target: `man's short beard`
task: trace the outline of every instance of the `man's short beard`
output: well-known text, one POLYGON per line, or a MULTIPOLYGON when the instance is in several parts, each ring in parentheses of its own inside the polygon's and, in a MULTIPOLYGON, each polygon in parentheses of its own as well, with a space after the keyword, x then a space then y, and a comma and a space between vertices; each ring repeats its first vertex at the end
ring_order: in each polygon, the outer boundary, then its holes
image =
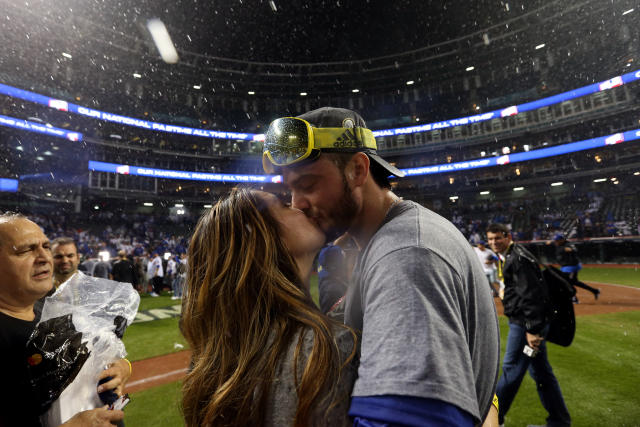
POLYGON ((353 197, 344 173, 342 170, 342 194, 331 217, 335 226, 327 231, 327 240, 331 242, 348 230, 357 213, 357 205, 353 197))

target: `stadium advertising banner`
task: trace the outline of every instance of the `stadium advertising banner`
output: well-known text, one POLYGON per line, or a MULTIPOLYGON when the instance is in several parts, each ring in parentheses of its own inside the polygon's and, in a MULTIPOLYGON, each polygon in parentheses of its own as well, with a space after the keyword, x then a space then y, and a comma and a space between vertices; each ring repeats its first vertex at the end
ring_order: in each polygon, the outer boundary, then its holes
POLYGON ((480 122, 488 120, 516 115, 519 113, 529 111, 556 104, 588 95, 601 91, 608 90, 635 81, 640 80, 640 70, 638 70, 601 82, 545 98, 523 104, 512 106, 502 109, 471 116, 415 126, 374 131, 374 137, 387 136, 424 132, 480 122))
POLYGON ((203 181, 226 182, 259 183, 276 183, 281 182, 281 176, 277 175, 252 175, 211 173, 171 170, 159 169, 110 163, 89 160, 89 170, 93 171, 117 173, 121 174, 130 175, 144 176, 156 178, 177 179, 203 181))
POLYGON ((0 192, 17 192, 18 190, 18 180, 14 179, 2 178, 0 178, 0 192))
POLYGON ((172 125, 153 122, 91 109, 61 100, 51 98, 43 95, 2 84, 0 84, 0 94, 2 94, 32 102, 37 103, 62 111, 74 113, 101 120, 152 130, 177 134, 215 138, 237 140, 254 140, 255 134, 247 133, 227 132, 193 128, 172 125))
POLYGON ((400 169, 408 176, 413 176, 442 173, 473 169, 522 162, 572 153, 621 143, 640 139, 640 129, 635 129, 627 132, 614 134, 566 144, 524 152, 468 161, 422 167, 405 169, 400 169))
POLYGON ((71 141, 82 141, 82 134, 77 132, 71 132, 66 130, 53 127, 30 121, 10 117, 2 115, 0 115, 0 126, 12 127, 18 129, 45 134, 58 137, 65 138, 71 141))
MULTIPOLYGON (((523 162, 607 146, 640 139, 640 129, 634 130, 546 148, 525 152, 460 162, 404 169, 400 169, 408 176, 414 176, 452 172, 523 162)), ((116 173, 160 178, 205 181, 256 183, 281 183, 283 178, 279 175, 255 175, 219 174, 159 169, 93 161, 89 161, 89 170, 94 171, 116 173)))
MULTIPOLYGON (((70 112, 105 121, 152 130, 177 134, 234 140, 264 141, 264 134, 242 133, 211 130, 185 127, 153 122, 91 109, 31 92, 6 85, 0 83, 0 93, 9 96, 44 105, 58 110, 70 112)), ((480 122, 497 118, 507 117, 581 97, 601 91, 608 90, 640 79, 640 70, 638 70, 597 83, 545 98, 530 102, 476 115, 415 126, 373 131, 374 137, 389 136, 425 132, 480 122)))

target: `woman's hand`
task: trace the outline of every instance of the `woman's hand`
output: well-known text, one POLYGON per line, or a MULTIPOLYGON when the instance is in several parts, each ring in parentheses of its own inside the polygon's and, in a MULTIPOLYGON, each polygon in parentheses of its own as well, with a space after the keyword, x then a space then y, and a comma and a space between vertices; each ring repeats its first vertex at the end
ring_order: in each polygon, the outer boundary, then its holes
POLYGON ((112 379, 98 387, 98 394, 108 390, 114 390, 118 396, 122 395, 126 383, 131 375, 131 370, 129 362, 125 359, 120 359, 120 360, 110 365, 108 369, 104 370, 99 376, 99 380, 108 377, 112 377, 112 379))
POLYGON ((108 410, 106 405, 105 407, 81 412, 77 414, 59 427, 113 427, 112 421, 118 421, 124 419, 124 412, 120 410, 108 410))

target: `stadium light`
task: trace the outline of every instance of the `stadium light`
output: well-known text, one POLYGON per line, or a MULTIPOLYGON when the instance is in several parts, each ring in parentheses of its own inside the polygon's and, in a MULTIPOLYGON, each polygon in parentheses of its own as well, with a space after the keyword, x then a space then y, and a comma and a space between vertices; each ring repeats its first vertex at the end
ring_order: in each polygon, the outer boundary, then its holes
POLYGON ((482 191, 481 190, 480 195, 486 195, 490 194, 490 191, 482 191))
POLYGON ((46 193, 47 198, 48 197, 51 197, 52 195, 52 193, 46 193))
POLYGON ((613 177, 609 179, 612 181, 617 181, 617 178, 613 177))
POLYGON ((459 196, 451 196, 448 198, 452 201, 458 200, 459 198, 459 196))
POLYGON ((640 171, 637 171, 636 173, 635 171, 633 175, 635 176, 639 176, 640 175, 640 171))
POLYGON ((133 73, 133 77, 139 79, 143 76, 142 75, 138 73, 133 73))
POLYGON ((596 183, 608 181, 607 180, 606 178, 601 178, 599 179, 594 179, 593 182, 596 183))
POLYGON ((352 93, 356 93, 360 92, 359 89, 354 89, 353 88, 352 93))
POLYGON ((545 47, 545 44, 543 43, 538 45, 534 48, 537 50, 541 49, 545 47))
POLYGON ((255 95, 255 92, 253 91, 248 91, 248 95, 255 95))
POLYGON ((627 10, 622 13, 623 16, 627 14, 631 13, 635 10, 633 8, 628 10, 627 10))
POLYGON ((550 184, 552 185, 550 186, 562 186, 563 184, 563 182, 555 182, 550 184))
POLYGON ((94 208, 94 210, 99 210, 99 206, 97 205, 95 205, 94 208))
POLYGON ((474 66, 470 66, 466 68, 466 71, 472 71, 476 68, 474 66))
POLYGON ((515 187, 514 186, 513 191, 520 191, 524 190, 524 187, 515 187))
POLYGON ((412 80, 408 81, 407 80, 406 85, 413 85, 414 83, 414 81, 412 80))
POLYGON ((145 206, 150 207, 154 206, 152 205, 154 204, 150 202, 146 202, 142 204, 145 206))
POLYGON ((307 96, 307 92, 300 92, 300 96, 307 96))
POLYGON ((147 27, 159 52, 162 59, 167 63, 173 64, 178 62, 179 58, 177 51, 173 43, 166 27, 160 19, 152 19, 147 22, 147 27))
POLYGON ((185 205, 179 203, 174 205, 176 208, 181 208, 185 205))
POLYGON ((183 209, 178 209, 176 212, 177 215, 183 215, 185 214, 185 210, 183 209))
POLYGON ((72 59, 72 55, 69 54, 65 52, 63 52, 62 55, 63 56, 69 59, 72 59))
POLYGON ((197 90, 201 89, 201 85, 193 85, 193 88, 197 90))
POLYGON ((210 204, 205 204, 203 207, 207 209, 213 208, 212 207, 212 205, 210 204))

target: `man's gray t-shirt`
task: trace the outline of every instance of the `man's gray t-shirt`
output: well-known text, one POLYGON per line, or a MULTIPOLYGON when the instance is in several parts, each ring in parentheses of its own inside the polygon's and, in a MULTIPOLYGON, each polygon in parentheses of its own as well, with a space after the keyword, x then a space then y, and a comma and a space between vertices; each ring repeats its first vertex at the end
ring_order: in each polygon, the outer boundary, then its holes
POLYGON ((361 358, 353 396, 399 395, 437 399, 454 405, 470 414, 479 422, 487 415, 496 386, 499 362, 499 333, 496 310, 484 272, 471 246, 451 223, 433 212, 411 201, 403 201, 390 210, 383 224, 360 254, 354 270, 354 281, 346 296, 345 324, 362 331, 361 358))

